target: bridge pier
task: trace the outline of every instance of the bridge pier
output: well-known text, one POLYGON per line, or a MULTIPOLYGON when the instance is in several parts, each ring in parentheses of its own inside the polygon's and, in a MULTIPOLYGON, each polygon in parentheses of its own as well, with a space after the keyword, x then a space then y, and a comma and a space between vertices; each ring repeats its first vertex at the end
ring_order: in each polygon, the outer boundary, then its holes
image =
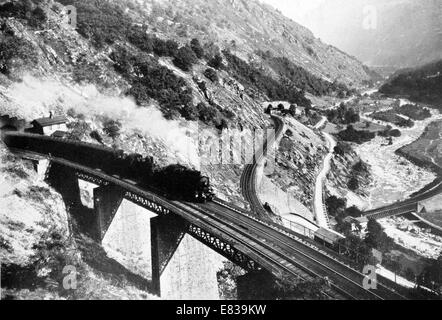
POLYGON ((38 175, 41 180, 45 180, 47 178, 49 167, 50 169, 50 161, 46 159, 42 159, 40 160, 35 160, 33 161, 34 169, 37 173, 38 175))
POLYGON ((178 216, 174 215, 169 215, 165 216, 158 216, 151 219, 151 246, 152 268, 152 282, 155 293, 161 296, 161 285, 162 275, 177 249, 186 233, 186 224, 184 220, 178 216))
POLYGON ((106 185, 108 186, 103 186, 93 189, 94 206, 95 222, 95 240, 101 243, 109 227, 123 200, 124 191, 120 188, 116 186, 110 185, 106 185))

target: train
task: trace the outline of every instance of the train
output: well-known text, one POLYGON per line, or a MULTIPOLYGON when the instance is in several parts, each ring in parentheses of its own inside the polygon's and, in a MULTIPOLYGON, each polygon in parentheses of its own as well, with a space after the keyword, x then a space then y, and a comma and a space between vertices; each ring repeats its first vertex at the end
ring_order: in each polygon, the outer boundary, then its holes
POLYGON ((211 201, 214 195, 209 178, 202 175, 200 171, 194 170, 178 164, 161 167, 157 166, 152 157, 144 157, 139 154, 127 154, 122 150, 118 150, 98 145, 83 142, 28 133, 12 132, 3 132, 3 141, 9 148, 38 153, 67 160, 90 168, 99 170, 107 174, 118 177, 123 180, 129 180, 140 186, 173 200, 180 200, 192 202, 204 202, 211 201))

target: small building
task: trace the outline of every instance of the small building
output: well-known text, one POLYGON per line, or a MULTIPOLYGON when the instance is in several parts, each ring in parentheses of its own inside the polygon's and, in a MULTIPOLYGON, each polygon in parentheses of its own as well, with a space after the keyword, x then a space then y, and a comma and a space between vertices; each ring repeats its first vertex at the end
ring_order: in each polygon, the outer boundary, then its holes
POLYGON ((51 117, 37 119, 31 122, 33 126, 33 132, 36 133, 51 136, 54 132, 59 131, 67 131, 67 125, 66 127, 67 118, 63 116, 49 116, 51 117))
POLYGON ((337 243, 340 240, 345 238, 343 235, 335 231, 328 228, 320 227, 314 234, 314 236, 315 240, 326 245, 333 245, 337 243))

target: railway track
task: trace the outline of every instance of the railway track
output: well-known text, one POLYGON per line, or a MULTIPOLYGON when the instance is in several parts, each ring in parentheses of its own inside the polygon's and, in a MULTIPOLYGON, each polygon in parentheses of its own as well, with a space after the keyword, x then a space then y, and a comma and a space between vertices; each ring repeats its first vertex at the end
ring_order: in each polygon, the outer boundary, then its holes
POLYGON ((378 219, 385 218, 391 216, 399 215, 417 211, 418 202, 426 200, 441 193, 442 193, 442 180, 439 179, 432 183, 427 187, 410 198, 406 200, 383 207, 363 212, 363 215, 368 218, 374 219, 378 219))
POLYGON ((244 197, 246 201, 250 204, 251 210, 257 212, 260 216, 264 216, 268 214, 265 208, 264 208, 257 195, 256 188, 256 178, 258 166, 264 159, 264 155, 267 149, 267 143, 273 144, 279 138, 282 133, 284 127, 284 123, 280 118, 276 116, 271 116, 275 124, 275 135, 270 137, 258 151, 256 152, 254 162, 246 165, 241 176, 240 183, 241 190, 244 197))
POLYGON ((281 232, 274 228, 258 221, 254 218, 243 215, 217 203, 209 203, 205 204, 190 204, 194 209, 199 208, 212 215, 215 214, 223 221, 230 221, 232 225, 246 227, 248 232, 261 236, 266 243, 271 243, 281 250, 282 257, 289 258, 291 262, 307 272, 312 272, 315 277, 328 277, 332 281, 339 292, 352 298, 361 299, 405 299, 391 289, 379 283, 377 289, 373 291, 364 289, 362 285, 365 276, 361 273, 338 260, 330 254, 317 247, 310 242, 290 234, 281 232))
MULTIPOLYGON (((310 262, 308 258, 299 254, 297 257, 288 257, 286 252, 271 241, 267 237, 263 237, 255 233, 250 233, 250 230, 253 230, 254 226, 242 224, 240 227, 230 220, 226 220, 211 212, 209 220, 215 221, 211 226, 219 228, 221 223, 224 225, 223 229, 230 228, 236 233, 249 239, 246 243, 242 244, 252 251, 256 251, 260 254, 263 252, 269 252, 272 254, 265 254, 276 268, 286 274, 292 275, 299 279, 306 280, 312 280, 316 278, 324 278, 315 269, 309 266, 310 262), (251 242, 249 238, 254 238, 251 242)), ((344 289, 342 287, 332 284, 331 292, 322 292, 331 298, 336 299, 340 299, 344 298, 356 300, 361 298, 361 293, 344 289)), ((183 204, 181 203, 177 205, 186 210, 190 208, 194 211, 206 216, 205 220, 207 221, 207 211, 196 205, 189 203, 183 204)), ((382 299, 371 294, 366 294, 363 299, 382 299)), ((237 236, 235 240, 239 242, 241 238, 237 236)))

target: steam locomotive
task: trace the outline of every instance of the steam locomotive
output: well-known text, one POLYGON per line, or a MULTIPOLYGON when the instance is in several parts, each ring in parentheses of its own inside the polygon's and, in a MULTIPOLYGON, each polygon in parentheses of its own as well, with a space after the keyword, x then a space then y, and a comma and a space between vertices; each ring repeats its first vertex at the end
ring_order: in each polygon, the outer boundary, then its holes
POLYGON ((118 172, 119 176, 136 182, 141 186, 153 190, 170 199, 175 200, 183 200, 195 202, 204 202, 212 200, 214 195, 211 187, 209 178, 201 175, 200 171, 193 170, 179 164, 171 165, 164 167, 157 167, 151 157, 144 158, 139 154, 131 154, 127 155, 119 151, 116 157, 116 162, 112 172, 118 172))
POLYGON ((3 139, 9 148, 21 149, 60 158, 86 166, 90 168, 99 169, 107 174, 117 176, 121 179, 130 180, 140 186, 151 190, 173 200, 183 200, 191 202, 203 202, 210 201, 214 196, 208 177, 202 176, 200 172, 180 165, 171 165, 163 168, 156 165, 151 157, 144 157, 139 154, 127 154, 122 151, 83 142, 51 137, 35 134, 11 132, 4 134, 3 139))

